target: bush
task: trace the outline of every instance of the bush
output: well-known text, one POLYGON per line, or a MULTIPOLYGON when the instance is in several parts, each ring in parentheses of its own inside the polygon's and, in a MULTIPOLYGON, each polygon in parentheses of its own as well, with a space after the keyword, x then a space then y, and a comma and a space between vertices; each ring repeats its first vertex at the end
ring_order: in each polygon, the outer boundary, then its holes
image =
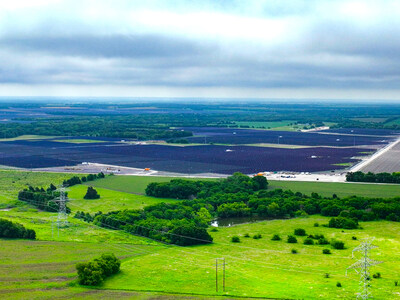
POLYGON ((99 199, 100 197, 100 196, 94 188, 90 186, 91 187, 88 187, 86 194, 84 197, 84 199, 99 199))
POLYGON ((293 248, 292 250, 291 248, 291 252, 292 254, 296 254, 299 252, 297 250, 293 248))
POLYGON ((99 285, 104 279, 118 272, 120 268, 120 259, 116 258, 114 254, 104 254, 99 258, 95 259, 92 261, 85 263, 79 263, 76 265, 77 273, 78 271, 79 284, 93 286, 99 285))
POLYGON ((255 234, 253 237, 253 239, 261 239, 262 237, 262 235, 260 234, 255 234))
POLYGON ((301 236, 306 236, 306 232, 305 229, 299 228, 298 228, 294 230, 294 235, 301 236))
POLYGON ((281 239, 281 238, 278 234, 274 234, 271 240, 276 241, 282 240, 281 239))
POLYGON ((293 235, 288 235, 287 240, 288 243, 297 243, 297 241, 296 237, 292 236, 293 235))
POLYGON ((341 250, 345 248, 345 246, 344 242, 336 240, 332 240, 331 242, 331 246, 335 249, 337 249, 341 250))
POLYGON ((318 238, 317 244, 321 245, 325 245, 329 244, 329 241, 325 238, 320 238, 319 240, 318 238))
POLYGON ((218 229, 215 227, 213 227, 209 230, 212 232, 218 232, 218 229))
POLYGON ((342 287, 341 283, 339 282, 337 282, 336 286, 338 287, 342 287))
POLYGON ((314 243, 313 239, 310 238, 306 238, 303 243, 305 244, 303 245, 314 245, 314 243))
POLYGON ((356 236, 352 236, 352 240, 357 240, 357 237, 356 236))
POLYGON ((244 236, 244 237, 249 238, 250 237, 249 233, 245 233, 244 236))
POLYGON ((231 238, 231 242, 236 243, 240 243, 240 238, 238 236, 234 236, 231 238))
POLYGON ((319 227, 319 223, 317 221, 315 224, 314 222, 314 227, 319 227))
POLYGON ((330 274, 329 273, 325 273, 324 278, 330 278, 330 274))
POLYGON ((349 219, 351 218, 342 217, 338 217, 336 218, 331 218, 328 225, 331 228, 337 228, 350 229, 354 229, 358 228, 358 224, 357 220, 349 219))
POLYGON ((381 278, 381 274, 382 273, 378 272, 374 274, 373 273, 373 278, 377 279, 381 278))
POLYGON ((22 225, 18 223, 14 223, 5 219, 0 219, 0 237, 9 238, 13 238, 32 239, 32 240, 36 239, 36 235, 35 231, 31 229, 27 229, 22 225))
POLYGON ((331 254, 331 253, 330 249, 323 249, 322 252, 324 254, 331 254))

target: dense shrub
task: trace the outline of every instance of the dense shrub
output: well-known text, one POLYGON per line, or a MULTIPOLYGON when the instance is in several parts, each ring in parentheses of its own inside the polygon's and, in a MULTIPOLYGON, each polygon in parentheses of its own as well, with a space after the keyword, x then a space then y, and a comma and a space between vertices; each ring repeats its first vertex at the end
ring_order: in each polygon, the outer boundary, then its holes
POLYGON ((354 229, 358 228, 358 221, 356 220, 344 217, 339 217, 335 218, 331 218, 329 222, 328 226, 332 228, 354 229))
POLYGON ((36 239, 36 235, 35 231, 31 229, 27 229, 22 225, 18 223, 14 223, 5 219, 0 218, 0 237, 7 238, 13 238, 32 239, 32 240, 36 239))
POLYGON ((100 197, 100 196, 97 192, 97 190, 90 186, 87 189, 87 191, 84 197, 84 199, 99 199, 100 197))
POLYGON ((262 237, 262 235, 260 234, 255 234, 253 237, 253 239, 261 239, 262 237))
POLYGON ((239 243, 240 241, 240 240, 239 236, 234 236, 231 238, 231 242, 235 243, 239 243))
POLYGON ((321 238, 317 240, 317 244, 321 245, 325 245, 329 244, 329 242, 326 238, 322 237, 324 238, 321 238))
POLYGON ((305 229, 299 228, 298 228, 294 230, 294 235, 301 236, 306 236, 306 232, 305 229))
POLYGON ((330 249, 323 249, 322 253, 325 254, 331 254, 331 253, 330 249))
POLYGON ((282 240, 281 239, 281 238, 278 234, 274 234, 271 240, 276 241, 282 240))
POLYGON ((295 236, 289 235, 288 234, 287 241, 289 243, 297 243, 297 240, 295 236))
POLYGON ((295 248, 291 249, 291 253, 293 254, 297 254, 298 253, 297 249, 293 249, 295 248))
POLYGON ((338 249, 340 250, 345 248, 345 246, 344 242, 337 240, 332 240, 330 244, 331 244, 331 245, 334 249, 338 249))
POLYGON ((314 240, 310 238, 306 238, 303 243, 305 244, 303 245, 314 245, 314 240))
POLYGON ((114 254, 104 254, 99 258, 95 259, 92 261, 85 263, 77 263, 76 268, 78 273, 79 283, 83 285, 95 286, 100 284, 104 279, 118 272, 120 268, 120 259, 116 258, 114 254))
POLYGON ((245 236, 243 237, 249 238, 251 236, 249 235, 251 234, 247 233, 243 235, 245 236))

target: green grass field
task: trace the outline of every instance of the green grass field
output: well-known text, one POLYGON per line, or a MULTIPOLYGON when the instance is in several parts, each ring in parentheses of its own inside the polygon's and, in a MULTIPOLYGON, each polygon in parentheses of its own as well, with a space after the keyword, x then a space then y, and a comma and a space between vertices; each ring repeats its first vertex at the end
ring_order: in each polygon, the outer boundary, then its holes
MULTIPOLYGON (((78 185, 70 188, 68 192, 68 196, 71 200, 69 205, 72 211, 76 211, 95 212, 99 211, 106 212, 115 210, 132 209, 140 209, 146 206, 163 202, 173 202, 178 200, 170 199, 164 199, 132 194, 96 187, 97 192, 100 194, 100 199, 91 200, 87 200, 83 198, 86 193, 87 187, 86 185, 78 185)), ((90 183, 97 183, 94 181, 90 183)))
POLYGON ((300 219, 267 221, 222 228, 212 234, 215 243, 211 245, 191 247, 172 247, 162 251, 137 258, 127 259, 122 265, 122 272, 105 283, 106 288, 142 290, 159 290, 161 286, 164 291, 179 291, 206 295, 223 294, 234 296, 250 296, 297 299, 335 299, 354 299, 359 287, 358 281, 359 275, 350 270, 346 277, 346 268, 356 261, 351 258, 352 249, 360 244, 358 240, 352 240, 352 235, 360 239, 367 237, 376 237, 375 243, 380 247, 372 251, 372 258, 384 261, 384 264, 372 268, 372 273, 381 272, 382 278, 371 281, 374 299, 394 299, 400 294, 400 287, 395 287, 394 280, 400 279, 400 268, 398 264, 400 245, 399 235, 400 223, 376 222, 362 223, 363 230, 344 230, 313 226, 314 222, 326 223, 329 218, 311 217, 300 219), (300 227, 312 234, 323 234, 329 239, 334 238, 344 241, 347 248, 343 250, 333 250, 330 245, 302 245, 303 238, 298 238, 299 244, 289 244, 284 240, 288 234, 293 234, 294 229, 300 227), (215 293, 215 258, 226 258, 226 292, 215 293), (257 240, 243 237, 245 233, 254 234, 261 234, 262 238, 257 240), (274 233, 280 234, 283 241, 270 241, 274 233), (240 236, 241 243, 231 243, 230 238, 235 235, 240 236), (331 249, 332 255, 321 254, 324 248, 331 249), (291 254, 291 248, 297 249, 299 254, 291 254), (342 288, 336 287, 336 282, 341 282, 342 288), (324 277, 328 272, 329 278, 324 277), (151 280, 143 274, 150 276, 151 280))
MULTIPOLYGON (((175 178, 173 177, 169 177, 147 176, 129 176, 120 175, 116 176, 107 176, 106 178, 94 181, 86 184, 92 186, 102 188, 118 191, 129 193, 140 194, 145 194, 145 189, 149 183, 154 182, 166 182, 175 178)), ((191 180, 199 180, 196 178, 184 178, 191 180)), ((216 179, 203 179, 206 180, 218 180, 216 179)))
MULTIPOLYGON (((307 194, 311 194, 312 192, 316 192, 324 196, 332 196, 335 192, 339 197, 350 196, 355 194, 368 197, 400 197, 400 186, 396 185, 380 184, 341 183, 313 182, 287 181, 276 181, 270 180, 269 189, 277 189, 275 188, 290 189, 296 192, 298 191, 307 194)), ((146 186, 151 182, 165 182, 171 180, 171 177, 136 176, 124 176, 109 176, 103 179, 89 183, 95 187, 96 187, 136 194, 144 194, 146 186)), ((209 180, 218 180, 216 179, 206 179, 209 180)))
POLYGON ((59 142, 68 143, 77 144, 94 143, 101 143, 106 141, 97 140, 85 139, 61 139, 59 140, 54 140, 52 141, 59 142))
POLYGON ((51 182, 56 185, 61 184, 64 179, 70 178, 74 175, 78 175, 80 174, 57 173, 33 172, 10 170, 0 170, 0 209, 19 204, 21 203, 16 202, 18 191, 28 187, 28 185, 44 187, 47 188, 51 182))
MULTIPOLYGON (((385 263, 372 268, 372 273, 381 272, 382 278, 371 281, 374 299, 397 299, 400 295, 400 287, 394 285, 394 280, 400 280, 400 223, 383 221, 361 223, 363 229, 351 230, 332 229, 321 226, 315 228, 313 223, 326 224, 330 219, 319 216, 286 220, 274 220, 219 228, 217 232, 210 231, 215 243, 209 245, 182 247, 166 245, 144 238, 131 235, 127 233, 103 228, 69 217, 69 225, 58 232, 52 222, 57 214, 40 211, 16 199, 18 190, 30 184, 34 186, 47 186, 49 182, 58 184, 73 174, 38 173, 14 171, 0 171, 0 197, 4 207, 14 207, 9 210, 0 210, 0 217, 20 223, 37 231, 37 241, 10 240, 0 239, 0 298, 5 299, 53 299, 57 298, 80 299, 138 298, 143 299, 213 298, 217 296, 264 297, 295 299, 353 299, 359 289, 358 276, 353 270, 345 277, 346 268, 354 262, 351 258, 351 251, 365 237, 375 237, 375 243, 380 247, 372 251, 372 257, 385 263), (113 252, 122 259, 121 272, 105 281, 100 287, 93 289, 81 287, 77 284, 74 266, 77 262, 89 260, 105 252, 113 252), (324 234, 328 239, 335 238, 346 242, 346 250, 333 250, 330 245, 302 245, 303 238, 298 238, 299 244, 286 244, 285 237, 299 227, 304 228, 310 234, 324 234), (226 292, 215 292, 215 258, 226 258, 226 292), (262 235, 262 239, 244 238, 245 233, 262 235), (233 235, 240 236, 241 243, 230 243, 233 235), (271 241, 272 234, 279 234, 283 241, 271 241), (332 255, 321 254, 324 248, 331 249, 332 255), (299 254, 291 254, 291 248, 297 249, 299 254), (179 296, 173 293, 189 294, 186 296, 179 296), (338 281, 343 287, 335 287, 338 281), (330 278, 324 278, 327 272, 330 278), (359 240, 352 240, 353 235, 359 240)), ((102 198, 95 200, 83 200, 87 185, 72 186, 69 191, 71 215, 80 210, 94 213, 99 210, 106 211, 129 208, 138 208, 163 201, 179 201, 170 199, 158 199, 141 195, 148 183, 155 181, 169 181, 171 177, 129 176, 109 176, 103 179, 90 182, 98 191, 102 198)), ((392 185, 308 182, 271 181, 270 188, 288 188, 306 193, 317 192, 323 195, 337 194, 341 196, 354 194, 391 197, 399 194, 399 187, 392 185)), ((221 285, 222 273, 218 274, 221 285)))
POLYGON ((331 196, 335 193, 340 197, 355 195, 370 197, 382 197, 386 198, 395 197, 400 197, 400 186, 393 184, 392 185, 386 184, 371 184, 349 183, 341 183, 319 182, 284 181, 270 181, 269 189, 277 189, 275 188, 289 189, 293 191, 298 191, 309 195, 313 192, 319 193, 320 195, 327 196, 331 196))

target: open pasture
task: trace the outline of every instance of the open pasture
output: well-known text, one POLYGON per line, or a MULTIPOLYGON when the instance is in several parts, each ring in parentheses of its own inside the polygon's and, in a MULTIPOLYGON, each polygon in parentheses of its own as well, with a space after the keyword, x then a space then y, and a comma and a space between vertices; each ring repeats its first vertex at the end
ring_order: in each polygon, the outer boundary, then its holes
POLYGON ((353 299, 359 290, 359 275, 350 270, 346 277, 346 268, 356 261, 351 258, 352 249, 357 246, 363 237, 376 237, 375 243, 380 247, 373 250, 371 256, 385 263, 372 268, 372 273, 380 272, 383 278, 371 280, 373 299, 395 299, 400 294, 400 287, 395 286, 394 281, 400 279, 400 268, 398 263, 400 243, 398 231, 400 224, 386 221, 362 223, 364 229, 356 230, 344 230, 313 226, 315 222, 322 224, 327 223, 328 218, 318 217, 311 217, 288 220, 276 220, 219 228, 217 232, 211 232, 215 242, 210 245, 191 247, 173 247, 159 252, 136 258, 128 259, 122 264, 121 273, 105 282, 104 287, 109 288, 147 290, 179 291, 206 295, 221 294, 233 296, 248 296, 293 299, 335 299, 353 299), (329 239, 334 238, 345 242, 346 250, 335 250, 329 245, 303 245, 304 238, 297 237, 299 243, 291 244, 286 242, 287 235, 292 234, 295 228, 304 228, 308 234, 322 234, 329 239), (215 258, 226 258, 226 292, 222 292, 222 272, 219 273, 219 292, 215 293, 215 258), (271 241, 272 234, 280 234, 282 241, 271 241), (232 236, 239 236, 241 243, 231 243, 232 236), (328 255, 321 254, 326 247, 333 253, 328 255), (262 234, 262 239, 252 239, 253 234, 262 234), (290 253, 293 248, 297 250, 298 254, 290 253), (336 287, 337 282, 341 283, 343 287, 336 287), (247 232, 251 238, 243 237, 247 232), (359 240, 352 240, 353 235, 359 240), (148 280, 149 275, 153 280, 148 280))

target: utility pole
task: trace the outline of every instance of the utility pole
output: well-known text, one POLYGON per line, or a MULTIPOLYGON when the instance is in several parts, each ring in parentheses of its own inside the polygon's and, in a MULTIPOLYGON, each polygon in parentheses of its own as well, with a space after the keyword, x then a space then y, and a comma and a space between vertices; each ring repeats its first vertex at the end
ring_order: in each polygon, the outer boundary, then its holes
POLYGON ((223 268, 223 292, 225 292, 225 267, 226 263, 225 262, 225 258, 216 258, 216 292, 218 292, 218 266, 222 266, 223 268), (220 261, 222 262, 219 262, 220 261))
POLYGON ((357 299, 370 299, 370 293, 369 289, 370 285, 369 283, 371 279, 369 269, 371 266, 376 265, 382 263, 382 262, 374 260, 370 258, 370 251, 378 247, 372 244, 373 239, 366 239, 352 251, 352 256, 354 259, 354 252, 360 252, 363 256, 359 260, 346 269, 354 269, 360 276, 360 281, 361 291, 357 295, 357 299))

